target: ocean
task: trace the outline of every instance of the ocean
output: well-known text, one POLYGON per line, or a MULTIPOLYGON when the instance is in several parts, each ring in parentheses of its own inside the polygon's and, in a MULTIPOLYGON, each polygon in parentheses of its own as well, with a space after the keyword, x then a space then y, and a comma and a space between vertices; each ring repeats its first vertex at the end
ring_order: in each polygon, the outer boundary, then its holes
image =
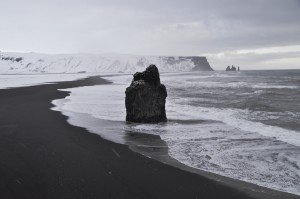
POLYGON ((249 71, 229 72, 221 71, 201 72, 167 73, 161 74, 161 81, 166 86, 168 94, 166 107, 168 122, 157 124, 128 124, 124 122, 126 114, 125 105, 125 90, 132 80, 132 75, 103 76, 113 84, 66 89, 71 93, 67 98, 53 101, 56 106, 53 110, 58 110, 69 117, 69 122, 74 125, 84 127, 92 132, 112 141, 124 144, 129 144, 127 135, 133 132, 137 133, 158 135, 167 144, 169 156, 186 165, 194 168, 253 183, 274 189, 300 195, 300 70, 272 70, 268 71, 249 71))

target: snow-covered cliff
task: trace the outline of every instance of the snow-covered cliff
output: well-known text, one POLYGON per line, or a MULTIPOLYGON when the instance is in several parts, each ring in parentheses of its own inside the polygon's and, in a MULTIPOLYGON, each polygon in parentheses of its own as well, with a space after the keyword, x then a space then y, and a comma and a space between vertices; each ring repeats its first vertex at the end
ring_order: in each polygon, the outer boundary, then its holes
POLYGON ((89 73, 110 72, 118 72, 129 73, 144 70, 149 64, 156 64, 161 72, 177 72, 182 71, 205 70, 207 71, 212 69, 207 61, 205 57, 200 57, 196 56, 192 57, 150 56, 122 55, 124 54, 63 54, 55 55, 31 53, 10 53, 0 52, 0 74, 15 73, 74 73, 85 72, 89 73))

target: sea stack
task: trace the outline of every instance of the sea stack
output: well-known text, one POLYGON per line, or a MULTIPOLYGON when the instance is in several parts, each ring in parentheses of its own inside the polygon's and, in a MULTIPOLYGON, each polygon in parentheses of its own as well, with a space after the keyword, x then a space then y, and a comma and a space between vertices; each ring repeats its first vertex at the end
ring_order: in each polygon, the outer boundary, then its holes
POLYGON ((133 79, 130 86, 125 90, 126 96, 125 102, 126 108, 126 121, 130 122, 143 123, 153 123, 166 122, 167 120, 165 109, 165 105, 167 94, 166 87, 160 83, 160 77, 158 69, 155 65, 149 65, 144 72, 138 72, 133 75, 133 79))

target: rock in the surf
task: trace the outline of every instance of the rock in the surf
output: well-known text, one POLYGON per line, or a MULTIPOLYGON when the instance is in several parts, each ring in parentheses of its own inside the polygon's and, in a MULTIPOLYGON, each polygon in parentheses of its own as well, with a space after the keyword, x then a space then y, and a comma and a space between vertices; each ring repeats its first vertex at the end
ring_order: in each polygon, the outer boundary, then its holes
POLYGON ((166 87, 160 83, 160 77, 158 69, 155 65, 149 65, 144 72, 138 72, 134 74, 133 79, 130 86, 125 90, 126 96, 125 102, 126 108, 126 121, 132 122, 143 123, 151 123, 166 122, 167 120, 165 109, 165 105, 167 94, 166 87))

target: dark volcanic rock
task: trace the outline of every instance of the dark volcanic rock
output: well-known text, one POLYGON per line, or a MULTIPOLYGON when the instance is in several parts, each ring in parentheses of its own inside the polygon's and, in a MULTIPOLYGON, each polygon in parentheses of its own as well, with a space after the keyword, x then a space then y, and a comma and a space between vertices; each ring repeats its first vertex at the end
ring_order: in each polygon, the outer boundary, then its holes
POLYGON ((195 67, 192 69, 195 71, 213 71, 213 70, 210 65, 209 62, 208 62, 206 57, 194 56, 192 57, 185 57, 191 60, 194 64, 195 67))
MULTIPOLYGON (((237 70, 235 66, 232 66, 230 69, 230 66, 227 66, 226 71, 236 71, 237 70)), ((239 71, 239 66, 238 69, 239 71)))
POLYGON ((164 85, 160 83, 160 78, 158 69, 155 65, 151 65, 143 72, 138 72, 134 74, 134 78, 130 86, 126 90, 126 97, 125 101, 126 109, 126 121, 142 123, 152 123, 165 122, 167 121, 165 109, 165 105, 167 94, 166 89, 164 85))

